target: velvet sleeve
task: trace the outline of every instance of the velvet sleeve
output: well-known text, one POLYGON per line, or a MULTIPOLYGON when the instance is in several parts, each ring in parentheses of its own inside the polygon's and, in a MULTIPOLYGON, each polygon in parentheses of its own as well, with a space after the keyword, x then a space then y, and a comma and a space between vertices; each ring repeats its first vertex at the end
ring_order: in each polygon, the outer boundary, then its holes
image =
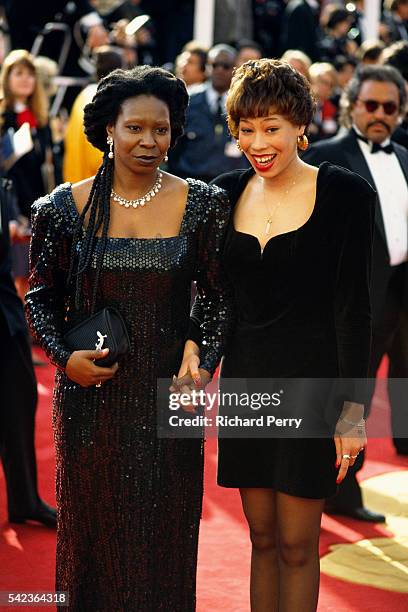
POLYGON ((365 180, 345 170, 342 183, 333 199, 341 197, 342 203, 338 210, 339 220, 334 225, 333 247, 335 252, 334 265, 334 316, 336 336, 339 377, 345 382, 339 383, 345 392, 346 400, 364 405, 366 414, 367 385, 366 380, 368 373, 371 344, 371 318, 370 293, 372 258, 372 249, 376 193, 365 180))
POLYGON ((64 370, 71 352, 64 344, 62 336, 66 274, 63 262, 64 245, 66 242, 64 217, 56 207, 52 199, 47 196, 36 201, 32 207, 32 236, 30 248, 30 269, 29 282, 30 288, 26 298, 26 315, 29 326, 36 340, 44 350, 52 363, 60 369, 64 370))
POLYGON ((200 345, 200 367, 213 374, 223 354, 226 341, 233 323, 233 305, 232 294, 224 274, 221 255, 223 242, 230 212, 227 196, 225 192, 217 187, 211 185, 208 189, 204 218, 198 229, 198 251, 196 277, 197 294, 192 313, 189 336, 200 345))

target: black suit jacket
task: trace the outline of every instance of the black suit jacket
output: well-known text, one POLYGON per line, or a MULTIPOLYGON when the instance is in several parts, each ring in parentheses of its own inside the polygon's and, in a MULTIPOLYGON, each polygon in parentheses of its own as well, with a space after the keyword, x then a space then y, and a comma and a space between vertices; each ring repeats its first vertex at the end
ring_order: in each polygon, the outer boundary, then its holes
POLYGON ((305 53, 314 61, 319 60, 319 53, 317 47, 317 42, 318 20, 317 16, 305 0, 290 0, 283 15, 281 34, 281 51, 282 53, 289 49, 298 49, 305 53))
MULTIPOLYGON (((375 183, 360 147, 354 129, 330 139, 313 144, 302 156, 303 161, 318 166, 325 160, 353 171, 367 180, 375 190, 375 183)), ((392 270, 386 240, 384 222, 379 202, 377 201, 375 217, 375 226, 373 250, 372 303, 372 308, 374 327, 380 316, 385 299, 392 270)), ((394 142, 394 149, 408 184, 408 150, 394 142)), ((405 281, 401 298, 401 305, 408 313, 408 265, 405 263, 405 281)))
POLYGON ((2 181, 0 184, 0 328, 5 326, 10 335, 14 335, 19 332, 26 332, 27 330, 22 303, 16 292, 11 273, 11 260, 9 230, 8 226, 11 216, 12 203, 8 192, 5 188, 2 181))

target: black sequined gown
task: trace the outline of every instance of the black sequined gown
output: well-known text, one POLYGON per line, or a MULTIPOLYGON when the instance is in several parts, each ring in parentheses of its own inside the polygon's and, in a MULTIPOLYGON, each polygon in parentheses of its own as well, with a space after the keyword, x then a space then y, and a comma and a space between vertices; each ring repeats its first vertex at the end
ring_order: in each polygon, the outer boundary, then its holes
MULTIPOLYGON (((27 313, 31 329, 57 368, 53 403, 55 440, 57 455, 57 501, 59 514, 57 548, 57 590, 69 591, 70 605, 65 610, 89 612, 105 611, 188 612, 195 609, 196 558, 203 483, 203 449, 201 440, 158 439, 156 435, 156 379, 177 373, 189 324, 190 287, 193 278, 207 306, 205 367, 213 371, 222 352, 222 340, 228 321, 228 303, 219 278, 219 248, 229 212, 221 190, 190 179, 188 197, 179 237, 153 239, 108 238, 95 309, 110 305, 118 309, 126 321, 131 340, 131 354, 121 361, 117 375, 101 387, 83 388, 67 378, 63 369, 70 354, 62 342, 63 331, 88 316, 95 260, 84 282, 85 308, 64 320, 66 281, 73 230, 78 217, 70 186, 66 183, 33 205, 33 235, 31 251, 31 288, 27 298, 27 313)), ((96 239, 95 249, 100 248, 100 240, 96 239)))

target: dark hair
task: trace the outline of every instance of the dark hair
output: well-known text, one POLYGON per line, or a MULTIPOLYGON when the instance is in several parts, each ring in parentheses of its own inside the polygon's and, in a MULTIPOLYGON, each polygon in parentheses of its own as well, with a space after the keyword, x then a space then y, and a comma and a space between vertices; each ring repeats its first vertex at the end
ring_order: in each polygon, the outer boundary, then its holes
POLYGON ((279 60, 265 59, 247 61, 234 72, 227 100, 228 125, 232 135, 237 139, 239 130, 239 122, 241 118, 258 117, 267 116, 271 107, 288 119, 294 125, 303 125, 308 126, 312 121, 315 105, 309 82, 297 71, 287 63, 279 60))
POLYGON ((96 48, 95 52, 94 50, 96 77, 98 82, 99 81, 115 69, 122 68, 124 64, 123 56, 121 52, 107 45, 96 48))
POLYGON ((340 8, 336 8, 331 12, 327 22, 327 29, 333 29, 340 23, 350 20, 350 12, 346 9, 340 8))
POLYGON ((81 299, 83 274, 89 265, 92 257, 95 237, 102 226, 101 248, 97 252, 96 272, 93 290, 91 311, 94 309, 98 284, 107 240, 110 215, 110 199, 113 175, 113 161, 108 157, 107 126, 115 123, 125 100, 142 95, 151 95, 165 102, 169 109, 171 129, 171 147, 183 133, 188 96, 185 84, 169 72, 159 68, 147 66, 139 66, 129 70, 116 69, 99 82, 96 93, 91 103, 86 105, 84 111, 84 130, 90 143, 104 152, 103 160, 93 182, 89 196, 76 225, 73 238, 68 283, 74 275, 74 264, 78 247, 80 244, 80 253, 76 273, 75 307, 79 308, 81 299), (83 236, 84 219, 89 210, 89 219, 83 236))
POLYGON ((249 48, 257 50, 262 56, 263 52, 261 45, 257 42, 253 40, 249 39, 241 39, 237 42, 236 47, 238 52, 245 48, 249 48))
POLYGON ((353 57, 349 56, 339 55, 334 59, 333 64, 334 67, 337 72, 341 72, 345 67, 349 65, 354 67, 355 68, 356 68, 358 64, 357 60, 353 57))
POLYGON ((384 9, 389 11, 393 11, 397 10, 400 5, 408 4, 408 0, 385 0, 384 3, 384 9))
POLYGON ((391 45, 391 46, 384 50, 382 57, 382 61, 384 65, 390 65, 397 69, 401 74, 405 81, 408 81, 408 41, 398 41, 391 45))
POLYGON ((361 45, 356 54, 357 60, 361 62, 368 61, 376 62, 379 58, 385 48, 385 44, 379 40, 365 40, 361 45))
POLYGON ((400 111, 405 108, 407 97, 404 80, 398 71, 393 66, 373 65, 363 65, 358 68, 344 91, 340 101, 341 111, 340 120, 343 125, 350 128, 352 123, 350 114, 353 106, 357 100, 364 82, 369 81, 388 83, 392 83, 397 86, 399 93, 399 103, 400 111))
POLYGON ((200 70, 204 73, 206 70, 208 53, 207 52, 204 48, 200 47, 192 47, 188 49, 189 53, 198 57, 200 65, 200 70))

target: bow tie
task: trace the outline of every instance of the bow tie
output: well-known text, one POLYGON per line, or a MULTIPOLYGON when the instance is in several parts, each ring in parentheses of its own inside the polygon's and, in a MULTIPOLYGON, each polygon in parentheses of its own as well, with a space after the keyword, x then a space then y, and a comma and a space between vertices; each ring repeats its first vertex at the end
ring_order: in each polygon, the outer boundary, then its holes
POLYGON ((376 143, 372 143, 371 153, 373 154, 378 152, 381 151, 387 154, 391 154, 394 152, 394 148, 392 143, 389 143, 389 144, 385 146, 381 146, 380 144, 376 143))
POLYGON ((379 145, 381 144, 371 142, 367 139, 359 134, 356 133, 357 138, 362 141, 371 146, 371 151, 369 151, 373 154, 377 153, 381 151, 387 154, 391 154, 394 152, 394 148, 392 143, 390 142, 388 145, 384 146, 379 145))

